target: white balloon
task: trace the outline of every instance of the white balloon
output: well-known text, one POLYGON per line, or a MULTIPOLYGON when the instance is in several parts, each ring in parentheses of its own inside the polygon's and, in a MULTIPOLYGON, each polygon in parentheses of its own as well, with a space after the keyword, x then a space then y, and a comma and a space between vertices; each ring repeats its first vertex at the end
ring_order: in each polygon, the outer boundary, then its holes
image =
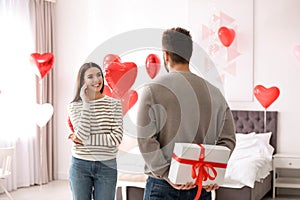
POLYGON ((52 105, 48 103, 43 103, 45 104, 36 104, 36 124, 41 128, 45 126, 51 118, 53 114, 54 110, 52 105))

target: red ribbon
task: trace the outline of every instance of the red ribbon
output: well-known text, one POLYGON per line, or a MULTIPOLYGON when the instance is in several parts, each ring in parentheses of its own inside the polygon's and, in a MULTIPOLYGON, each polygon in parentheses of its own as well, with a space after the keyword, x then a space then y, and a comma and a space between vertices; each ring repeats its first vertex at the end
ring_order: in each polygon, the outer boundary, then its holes
POLYGON ((193 200, 197 200, 200 198, 202 190, 202 181, 211 180, 215 180, 215 179, 217 175, 217 171, 214 169, 215 167, 220 168, 226 168, 228 164, 212 162, 208 162, 204 161, 205 155, 205 148, 200 144, 199 143, 200 148, 201 148, 199 160, 191 160, 178 157, 176 154, 172 153, 172 158, 173 158, 180 163, 185 164, 192 165, 192 173, 191 175, 193 179, 197 178, 196 179, 195 183, 197 184, 198 188, 196 196, 193 200), (209 172, 209 170, 211 170, 213 174, 212 176, 209 172), (199 169, 198 174, 197 176, 197 169, 199 169))

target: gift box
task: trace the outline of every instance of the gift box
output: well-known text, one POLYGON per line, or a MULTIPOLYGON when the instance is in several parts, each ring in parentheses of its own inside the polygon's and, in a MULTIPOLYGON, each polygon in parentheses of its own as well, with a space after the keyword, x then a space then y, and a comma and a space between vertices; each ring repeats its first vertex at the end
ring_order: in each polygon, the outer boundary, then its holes
POLYGON ((217 145, 196 144, 184 143, 175 143, 171 164, 168 177, 171 182, 175 184, 184 184, 188 182, 192 182, 198 185, 200 181, 203 186, 211 184, 216 184, 221 185, 223 182, 227 165, 228 160, 230 155, 230 149, 226 147, 217 145))

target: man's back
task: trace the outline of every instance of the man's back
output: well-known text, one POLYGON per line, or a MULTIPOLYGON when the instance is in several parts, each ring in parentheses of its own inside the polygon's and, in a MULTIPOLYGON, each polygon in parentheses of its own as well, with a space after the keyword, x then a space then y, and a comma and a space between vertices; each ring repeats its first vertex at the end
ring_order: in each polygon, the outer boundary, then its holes
MULTIPOLYGON (((175 142, 198 143, 217 144, 218 140, 223 128, 226 116, 230 111, 224 98, 220 91, 202 78, 190 72, 172 72, 167 75, 161 77, 144 87, 138 115, 138 125, 143 127, 138 130, 139 136, 139 142, 142 153, 150 153, 149 155, 155 156, 155 149, 152 149, 148 139, 150 135, 158 141, 164 157, 167 161, 170 161, 175 142), (143 146, 144 141, 147 145, 143 146)), ((234 140, 231 144, 230 139, 220 144, 234 149, 234 140)), ((231 112, 229 118, 232 119, 231 112)), ((232 130, 233 126, 228 128, 232 130)))

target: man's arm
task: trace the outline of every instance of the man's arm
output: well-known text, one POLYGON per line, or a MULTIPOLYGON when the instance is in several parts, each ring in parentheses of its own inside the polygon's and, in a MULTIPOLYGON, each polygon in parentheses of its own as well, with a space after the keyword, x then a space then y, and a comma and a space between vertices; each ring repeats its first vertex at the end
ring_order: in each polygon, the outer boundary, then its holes
POLYGON ((224 123, 223 127, 219 136, 217 143, 217 145, 220 145, 228 147, 231 151, 232 152, 235 147, 236 141, 235 130, 235 126, 234 121, 231 110, 228 107, 225 112, 224 123))
POLYGON ((137 128, 138 142, 139 148, 143 156, 146 165, 153 175, 159 178, 167 179, 169 170, 169 164, 165 158, 161 149, 160 144, 158 140, 159 131, 157 127, 157 116, 161 111, 161 107, 154 104, 153 101, 152 94, 150 88, 146 86, 143 90, 140 96, 140 103, 138 108, 137 119, 137 128))

